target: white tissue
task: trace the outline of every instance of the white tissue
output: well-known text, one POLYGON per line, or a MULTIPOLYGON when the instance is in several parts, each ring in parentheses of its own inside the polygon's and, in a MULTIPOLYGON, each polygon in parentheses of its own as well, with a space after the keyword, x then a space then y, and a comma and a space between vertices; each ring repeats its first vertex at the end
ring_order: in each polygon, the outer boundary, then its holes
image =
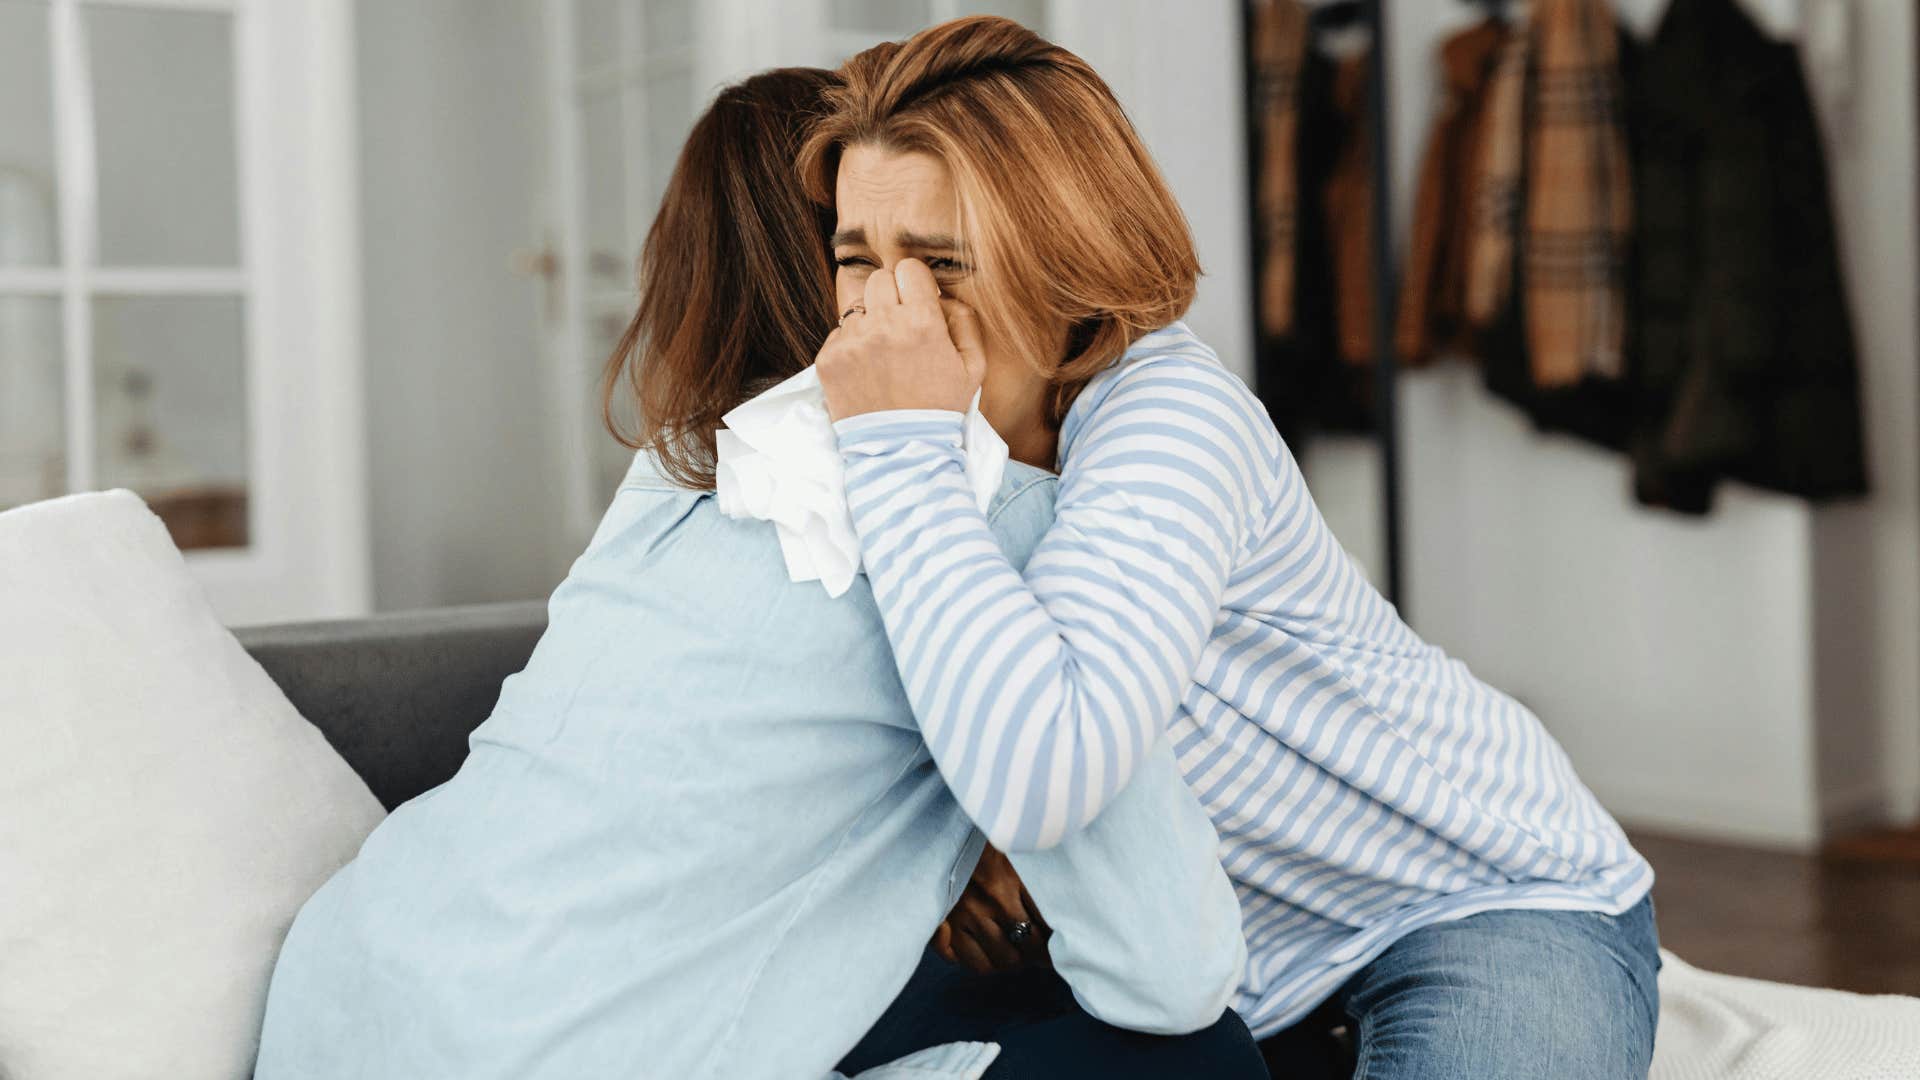
MULTIPOLYGON (((819 580, 830 596, 842 596, 861 569, 861 554, 845 496, 843 463, 815 368, 810 367, 724 414, 725 427, 717 431, 716 486, 720 510, 729 517, 768 520, 775 525, 791 581, 819 580)), ((978 391, 965 416, 963 431, 964 468, 978 508, 984 513, 1001 481, 1010 450, 980 412, 978 391)))

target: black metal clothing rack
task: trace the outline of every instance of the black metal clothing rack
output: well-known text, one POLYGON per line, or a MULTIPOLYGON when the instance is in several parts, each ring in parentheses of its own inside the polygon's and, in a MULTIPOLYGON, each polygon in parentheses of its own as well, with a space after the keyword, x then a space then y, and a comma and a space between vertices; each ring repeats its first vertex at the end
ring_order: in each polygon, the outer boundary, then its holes
MULTIPOLYGON (((1383 0, 1361 0, 1339 5, 1353 12, 1350 17, 1370 30, 1372 58, 1369 68, 1368 119, 1371 129, 1373 242, 1371 256, 1375 416, 1374 435, 1380 462, 1381 487, 1379 512, 1382 527, 1384 570, 1383 593, 1405 617, 1407 610, 1403 585, 1402 532, 1399 491, 1400 474, 1396 416, 1398 359, 1395 353, 1394 329, 1398 283, 1393 253, 1389 87, 1387 68, 1387 28, 1383 0)), ((1251 151, 1258 146, 1259 119, 1253 108, 1247 108, 1246 131, 1249 222, 1257 220, 1258 156, 1251 151)), ((1242 54, 1244 95, 1251 106, 1256 78, 1251 59, 1252 0, 1242 0, 1242 54)), ((1254 341, 1259 335, 1258 312, 1250 305, 1248 317, 1254 324, 1254 341)), ((1258 254, 1252 254, 1251 281, 1259 278, 1258 254)))

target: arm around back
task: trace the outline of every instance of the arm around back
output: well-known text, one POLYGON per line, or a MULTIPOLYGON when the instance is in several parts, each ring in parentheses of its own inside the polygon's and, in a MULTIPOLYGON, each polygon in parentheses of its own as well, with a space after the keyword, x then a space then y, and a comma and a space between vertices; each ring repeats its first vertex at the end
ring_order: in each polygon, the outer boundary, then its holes
MULTIPOLYGON (((1182 1034, 1203 1029, 1216 1022, 1240 985, 1247 957, 1237 897, 1218 859, 1218 834, 1178 769, 1169 740, 1163 735, 1148 747, 1132 780, 1096 820, 1047 850, 1009 852, 1009 858, 1054 932, 1048 947, 1055 966, 1089 1014, 1114 1026, 1158 1034, 1182 1034)), ((1052 475, 1014 461, 987 516, 995 537, 1016 570, 1023 569, 1054 518, 1057 483, 1052 475)))
POLYGON ((1100 817, 1056 846, 1043 851, 1009 853, 1009 858, 1053 931, 1048 947, 1055 967, 1088 1013, 1114 1026, 1156 1034, 1183 1034, 1207 1028, 1219 1019, 1241 984, 1247 956, 1237 896, 1219 861, 1217 832, 1177 768, 1169 741, 1163 738, 1149 749, 1132 780, 1100 817))

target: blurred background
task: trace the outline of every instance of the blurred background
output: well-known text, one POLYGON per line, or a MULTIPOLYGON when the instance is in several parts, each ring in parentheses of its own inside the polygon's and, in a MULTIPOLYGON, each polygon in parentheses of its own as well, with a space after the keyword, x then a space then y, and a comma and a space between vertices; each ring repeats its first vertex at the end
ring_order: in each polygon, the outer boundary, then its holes
POLYGON ((1121 98, 1188 212, 1207 274, 1188 322, 1267 400, 1337 533, 1421 633, 1533 708, 1661 871, 1662 924, 1702 966, 1865 989, 1920 991, 1920 841, 1920 433, 1916 18, 1911 0, 1617 0, 1603 5, 1618 32, 1571 71, 1555 71, 1522 3, 1392 0, 1376 5, 1254 0, 0 0, 0 508, 86 489, 132 487, 161 515, 225 618, 236 625, 548 595, 587 540, 631 455, 599 426, 593 384, 634 303, 634 261, 684 133, 719 84, 771 65, 826 64, 950 16, 989 11, 1018 19, 1090 60, 1121 98), (1613 345, 1569 377, 1528 316, 1554 273, 1594 282, 1623 315, 1613 345), (1632 192, 1632 212, 1591 199, 1573 217, 1596 240, 1566 252, 1541 242, 1569 174, 1632 192))

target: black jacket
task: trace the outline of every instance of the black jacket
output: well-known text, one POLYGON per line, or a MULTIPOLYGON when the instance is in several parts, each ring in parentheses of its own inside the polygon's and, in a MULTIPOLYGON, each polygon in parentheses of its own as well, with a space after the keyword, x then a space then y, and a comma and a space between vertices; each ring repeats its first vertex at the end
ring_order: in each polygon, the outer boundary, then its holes
MULTIPOLYGON (((1654 40, 1642 45, 1621 29, 1619 57, 1634 188, 1634 226, 1626 278, 1626 376, 1547 391, 1532 386, 1520 285, 1483 344, 1483 376, 1490 391, 1524 409, 1539 429, 1569 433, 1631 455, 1635 496, 1643 503, 1695 514, 1708 512, 1717 480, 1729 476, 1768 489, 1813 498, 1859 494, 1867 490, 1855 343, 1840 267, 1821 137, 1795 47, 1769 39, 1732 0, 1672 0, 1654 40)), ((1516 242, 1514 274, 1524 274, 1524 230, 1516 242)))
POLYGON ((1715 480, 1725 475, 1768 489, 1817 498, 1866 491, 1855 341, 1841 274, 1821 136, 1795 46, 1768 38, 1732 0, 1674 0, 1627 82, 1629 134, 1635 179, 1635 243, 1629 279, 1630 450, 1639 500, 1697 514, 1709 509, 1715 480))

